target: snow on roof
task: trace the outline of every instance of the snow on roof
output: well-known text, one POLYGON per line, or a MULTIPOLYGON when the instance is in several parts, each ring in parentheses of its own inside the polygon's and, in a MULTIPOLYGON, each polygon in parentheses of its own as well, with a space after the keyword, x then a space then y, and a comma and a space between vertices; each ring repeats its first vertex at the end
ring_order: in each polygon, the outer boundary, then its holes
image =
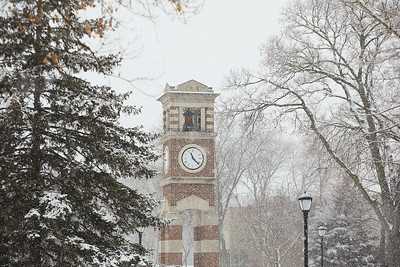
POLYGON ((202 83, 192 79, 191 80, 184 82, 175 86, 171 86, 168 84, 167 83, 164 91, 167 92, 200 92, 213 93, 213 92, 212 88, 202 83))

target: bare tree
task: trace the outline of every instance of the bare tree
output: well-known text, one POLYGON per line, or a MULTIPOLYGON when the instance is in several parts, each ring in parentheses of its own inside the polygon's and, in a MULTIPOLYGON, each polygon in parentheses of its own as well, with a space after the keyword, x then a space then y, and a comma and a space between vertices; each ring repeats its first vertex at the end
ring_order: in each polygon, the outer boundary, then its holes
POLYGON ((386 30, 394 35, 400 39, 400 2, 396 0, 363 1, 361 0, 340 0, 345 3, 354 7, 360 8, 366 12, 370 16, 383 26, 386 30))
POLYGON ((218 139, 217 148, 218 166, 217 170, 219 201, 219 215, 221 250, 221 260, 222 266, 229 266, 229 256, 225 242, 226 238, 237 241, 230 242, 230 251, 233 255, 247 249, 247 254, 255 254, 257 259, 251 264, 262 264, 256 266, 271 266, 264 264, 289 261, 279 259, 284 256, 288 259, 287 253, 293 254, 292 248, 297 249, 294 245, 298 239, 298 235, 289 235, 290 239, 284 239, 288 236, 281 235, 284 228, 290 227, 292 220, 287 218, 292 215, 285 211, 287 221, 279 220, 280 215, 276 214, 276 224, 271 224, 273 217, 269 209, 274 205, 280 211, 287 210, 288 206, 277 207, 278 199, 273 197, 275 193, 283 188, 288 189, 284 194, 288 200, 293 189, 295 196, 306 187, 312 186, 310 175, 305 173, 303 169, 294 172, 288 161, 289 158, 298 156, 297 163, 303 158, 297 151, 289 151, 290 138, 278 135, 276 130, 271 129, 271 123, 265 121, 254 125, 250 128, 246 124, 247 120, 242 116, 231 116, 232 114, 221 112, 218 119, 218 139), (226 216, 230 217, 228 231, 224 231, 226 216), (294 189, 294 185, 299 185, 299 191, 294 189), (240 215, 240 220, 231 218, 240 215), (281 229, 279 234, 274 227, 281 229), (229 237, 223 235, 229 231, 229 237), (249 253, 250 248, 253 252, 249 253))
MULTIPOLYGON (((289 192, 284 192, 285 188, 283 185, 284 181, 283 176, 290 170, 285 162, 289 158, 287 151, 277 151, 271 148, 268 154, 269 158, 261 158, 256 161, 246 173, 246 178, 243 183, 247 190, 248 194, 245 203, 239 198, 236 199, 242 211, 242 226, 247 234, 246 237, 246 245, 252 250, 256 252, 259 266, 291 266, 296 264, 301 256, 300 249, 301 226, 300 217, 293 216, 298 210, 296 200, 290 197, 289 192)), ((294 180, 305 178, 303 177, 293 176, 294 180)))
POLYGON ((250 205, 241 207, 241 218, 243 218, 241 226, 246 234, 244 238, 244 242, 249 250, 253 252, 251 256, 257 259, 254 264, 257 266, 269 267, 276 266, 296 266, 298 262, 301 262, 302 253, 301 247, 302 227, 301 216, 293 216, 293 214, 299 212, 297 202, 281 192, 273 194, 268 194, 263 202, 252 202, 250 205))
POLYGON ((218 202, 218 209, 220 241, 221 257, 220 261, 222 266, 226 266, 228 260, 228 256, 224 234, 224 223, 228 209, 235 194, 237 188, 241 181, 246 170, 247 170, 259 153, 263 144, 260 140, 254 141, 252 134, 248 132, 240 126, 241 121, 237 118, 233 118, 227 114, 220 112, 218 119, 218 130, 216 156, 217 156, 217 170, 216 177, 218 182, 217 186, 218 202))
MULTIPOLYGON (((328 155, 350 178, 376 214, 386 234, 387 258, 385 263, 389 266, 397 266, 400 261, 400 205, 399 152, 400 130, 399 126, 400 106, 398 56, 398 39, 394 38, 394 28, 388 31, 387 27, 368 11, 349 1, 319 0, 296 1, 284 14, 285 22, 285 31, 279 36, 269 41, 265 48, 265 68, 258 74, 243 72, 231 80, 233 86, 247 88, 249 93, 246 101, 241 100, 241 107, 237 110, 249 114, 249 119, 257 119, 267 109, 271 109, 278 114, 280 118, 292 118, 303 131, 309 131, 318 138, 328 155)), ((364 4, 370 1, 356 1, 364 4)))
POLYGON ((242 211, 242 227, 246 230, 245 243, 251 251, 255 251, 258 266, 296 266, 302 256, 301 250, 302 222, 299 210, 297 200, 297 196, 306 191, 316 192, 318 183, 317 176, 319 168, 319 155, 311 150, 312 143, 308 143, 306 138, 297 138, 304 143, 296 147, 290 146, 296 143, 292 140, 281 140, 276 136, 269 139, 268 153, 264 154, 255 161, 246 172, 242 183, 247 193, 246 203, 237 197, 237 201, 242 211))

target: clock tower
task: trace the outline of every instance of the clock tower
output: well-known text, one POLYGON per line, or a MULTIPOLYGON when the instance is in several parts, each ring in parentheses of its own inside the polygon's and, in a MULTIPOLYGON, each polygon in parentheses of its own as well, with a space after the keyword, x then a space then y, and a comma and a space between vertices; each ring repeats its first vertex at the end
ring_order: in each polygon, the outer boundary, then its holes
POLYGON ((188 210, 192 212, 192 241, 190 250, 193 254, 194 267, 218 267, 219 258, 218 225, 217 211, 215 203, 215 143, 214 120, 214 103, 217 96, 210 87, 194 80, 191 80, 173 87, 167 84, 164 92, 158 100, 162 103, 163 109, 163 173, 161 183, 164 200, 162 215, 165 219, 171 220, 170 224, 161 230, 160 241, 160 260, 161 266, 183 266, 183 213, 188 210))

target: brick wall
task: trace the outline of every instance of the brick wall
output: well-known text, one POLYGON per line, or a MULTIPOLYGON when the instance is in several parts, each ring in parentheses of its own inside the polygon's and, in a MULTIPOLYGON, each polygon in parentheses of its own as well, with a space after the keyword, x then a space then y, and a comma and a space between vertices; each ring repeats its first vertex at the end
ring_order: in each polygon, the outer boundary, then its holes
POLYGON ((160 253, 160 263, 164 265, 174 265, 181 266, 182 264, 182 253, 160 253))
POLYGON ((219 254, 217 253, 213 253, 210 252, 206 253, 194 253, 194 266, 199 267, 219 267, 219 254))
POLYGON ((160 239, 161 241, 166 240, 182 240, 182 226, 180 225, 169 225, 162 228, 161 227, 160 239))
POLYGON ((218 230, 218 226, 216 225, 200 225, 202 226, 198 226, 194 227, 194 241, 209 240, 217 240, 219 239, 218 230))

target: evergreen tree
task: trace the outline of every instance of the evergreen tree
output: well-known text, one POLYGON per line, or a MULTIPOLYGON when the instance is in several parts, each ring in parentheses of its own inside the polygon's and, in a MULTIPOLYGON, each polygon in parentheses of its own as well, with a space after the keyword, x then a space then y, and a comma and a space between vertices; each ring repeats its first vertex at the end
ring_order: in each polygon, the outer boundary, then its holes
MULTIPOLYGON (((337 186, 333 196, 333 203, 330 213, 326 219, 327 233, 324 238, 324 266, 330 267, 349 266, 353 267, 376 266, 375 256, 377 251, 376 242, 376 234, 373 230, 374 223, 373 217, 364 202, 365 202, 361 195, 351 185, 351 180, 344 178, 337 186)), ((320 238, 315 230, 312 237, 313 241, 311 252, 312 266, 319 266, 320 260, 320 238)))
POLYGON ((129 94, 118 94, 109 87, 92 84, 79 76, 80 72, 94 72, 104 75, 110 74, 122 59, 117 55, 99 55, 84 41, 95 35, 100 38, 110 23, 103 18, 86 19, 79 16, 82 9, 93 7, 94 0, 8 0, 0 14, 0 238, 0 264, 4 266, 128 266, 139 261, 139 255, 146 252, 143 247, 127 240, 127 236, 134 233, 137 227, 158 226, 161 221, 151 214, 157 202, 151 198, 123 185, 119 179, 124 177, 149 178, 155 172, 146 166, 158 157, 153 153, 151 142, 154 136, 143 131, 140 127, 126 128, 118 124, 121 113, 137 114, 140 110, 124 104, 129 94))

